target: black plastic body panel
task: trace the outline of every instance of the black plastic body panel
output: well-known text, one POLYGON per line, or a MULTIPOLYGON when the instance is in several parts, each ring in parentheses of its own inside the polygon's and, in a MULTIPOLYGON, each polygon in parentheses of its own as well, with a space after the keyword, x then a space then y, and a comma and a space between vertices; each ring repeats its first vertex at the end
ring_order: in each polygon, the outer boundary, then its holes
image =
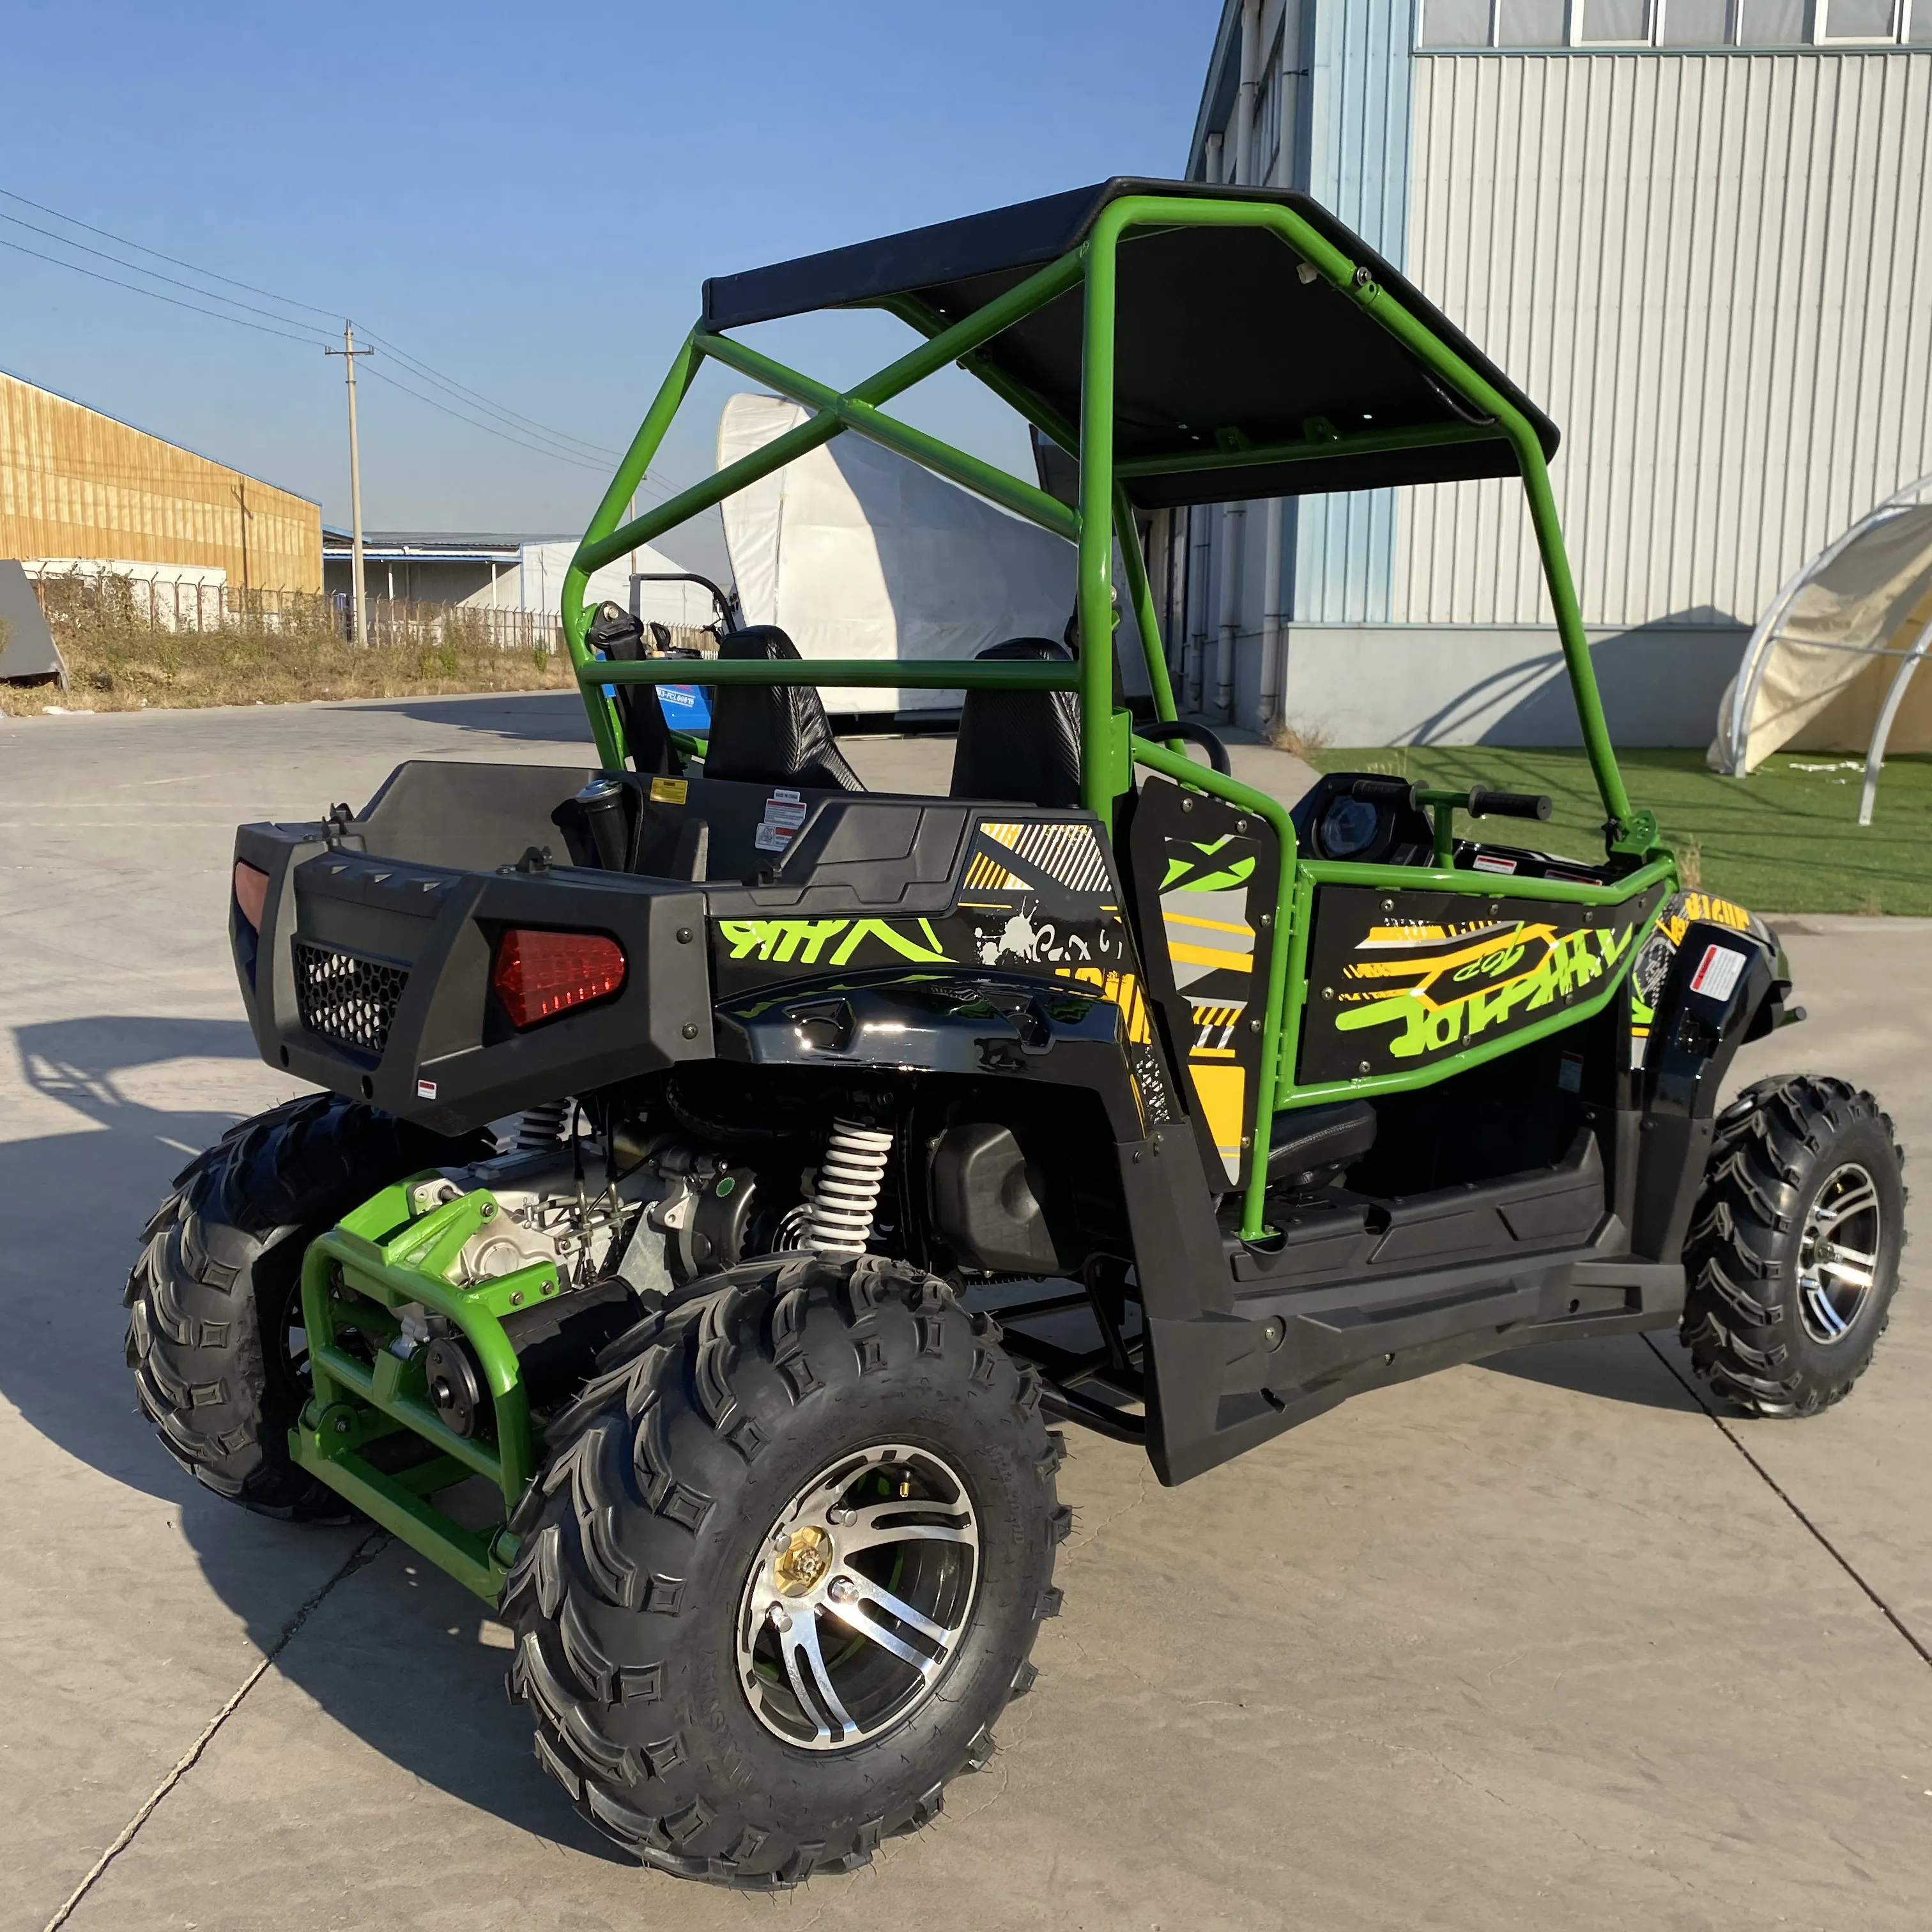
POLYGON ((520 851, 557 839, 548 813, 584 776, 572 770, 419 764, 400 767, 364 815, 318 824, 241 826, 235 854, 269 876, 260 936, 236 934, 238 976, 260 1052, 268 1063, 447 1134, 464 1132, 524 1107, 713 1052, 703 893, 676 883, 568 868, 514 869, 520 851), (489 985, 494 941, 506 926, 598 931, 616 940, 626 954, 626 980, 616 995, 518 1033, 498 1006, 489 985), (351 1045, 304 1026, 297 995, 294 944, 298 939, 407 974, 378 1051, 351 1045), (370 850, 377 845, 457 855, 471 866, 370 850))
POLYGON ((1782 987, 1775 946, 1755 933, 1714 922, 1691 923, 1680 940, 1654 1012, 1642 1079, 1641 1144, 1632 1214, 1633 1247, 1640 1255, 1664 1262, 1680 1258, 1711 1147, 1718 1090, 1736 1054, 1782 987))

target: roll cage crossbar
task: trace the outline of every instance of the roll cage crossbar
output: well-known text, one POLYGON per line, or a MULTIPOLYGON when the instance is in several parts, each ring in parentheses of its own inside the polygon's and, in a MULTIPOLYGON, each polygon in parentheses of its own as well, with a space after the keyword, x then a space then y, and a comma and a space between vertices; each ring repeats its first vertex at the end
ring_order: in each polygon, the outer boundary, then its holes
MULTIPOLYGON (((1529 413, 1296 208, 1258 199, 1217 199, 1196 194, 1125 194, 1106 202, 1078 243, 952 322, 916 293, 886 293, 840 304, 886 308, 926 338, 906 354, 846 392, 818 382, 700 321, 684 341, 593 517, 563 583, 564 634, 602 764, 621 770, 627 748, 610 687, 688 680, 688 660, 604 661, 586 649, 590 574, 849 430, 868 438, 1073 543, 1078 550, 1076 607, 1082 638, 1112 634, 1112 546, 1119 542, 1158 721, 1178 716, 1128 486, 1138 478, 1213 472, 1238 486, 1246 471, 1505 442, 1523 484, 1588 759, 1606 816, 1609 848, 1645 860, 1655 854, 1654 819, 1630 808, 1609 737, 1538 430, 1529 413), (1262 230, 1294 252, 1303 281, 1322 281, 1400 345, 1455 401, 1456 421, 1346 434, 1313 418, 1300 437, 1115 459, 1117 296, 1120 245, 1130 236, 1188 228, 1262 230), (720 362, 814 412, 806 421, 630 522, 619 522, 705 360, 720 362), (885 412, 882 406, 950 362, 975 375, 1079 465, 1075 506, 885 412), (1084 284, 1077 423, 983 353, 996 337, 1084 284)), ((1107 825, 1138 764, 1229 801, 1271 825, 1281 855, 1277 910, 1270 928, 1253 1154, 1241 1230, 1250 1239, 1262 1234, 1267 1144, 1277 1096, 1287 1088, 1280 1059, 1291 1002, 1291 964, 1306 947, 1305 905, 1314 873, 1298 862, 1294 829, 1278 800, 1186 759, 1179 742, 1140 737, 1113 702, 1111 652, 1090 649, 1070 663, 903 661, 718 662, 705 666, 706 683, 1075 692, 1080 702, 1082 805, 1107 825)), ((1613 887, 1549 886, 1542 896, 1622 898, 1631 881, 1613 887)), ((1430 883, 1460 890, 1466 874, 1441 873, 1430 883)))

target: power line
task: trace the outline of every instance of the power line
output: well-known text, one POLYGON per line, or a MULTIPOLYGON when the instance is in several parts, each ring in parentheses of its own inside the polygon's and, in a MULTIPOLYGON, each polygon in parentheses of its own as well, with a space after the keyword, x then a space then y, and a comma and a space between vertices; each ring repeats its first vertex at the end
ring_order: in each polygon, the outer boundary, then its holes
MULTIPOLYGON (((535 453, 551 454, 585 467, 601 468, 604 466, 585 460, 590 455, 616 460, 620 452, 550 427, 499 404, 418 358, 389 340, 365 329, 365 339, 379 345, 422 380, 514 428, 517 427, 562 446, 560 452, 544 449, 478 422, 458 410, 445 407, 442 412, 471 427, 496 434, 535 453)), ((291 308, 333 318, 332 311, 213 271, 75 218, 9 190, 0 188, 0 196, 114 242, 118 245, 182 268, 205 280, 218 281, 291 308)), ((0 219, 53 240, 60 245, 81 250, 138 274, 256 314, 300 328, 312 328, 292 316, 278 314, 200 287, 108 254, 2 212, 0 219)), ((65 267, 134 292, 142 293, 196 312, 276 334, 285 332, 266 328, 220 310, 200 308, 135 284, 123 282, 16 244, 0 241, 1 244, 54 265, 65 267)), ((380 377, 404 393, 436 408, 442 406, 394 378, 380 377)), ((672 488, 664 480, 647 472, 640 489, 649 488, 668 496, 672 488)), ((308 338, 289 335, 287 339, 308 341, 308 338)), ((318 331, 315 339, 320 343, 322 334, 318 331)))
POLYGON ((622 452, 547 427, 537 421, 492 403, 488 398, 440 374, 372 331, 365 331, 368 340, 433 385, 514 423, 538 432, 555 441, 579 446, 586 452, 612 459, 622 452))
POLYGON ((288 330, 274 328, 216 310, 205 308, 152 290, 124 281, 0 237, 0 246, 100 281, 192 312, 298 343, 312 349, 320 345, 316 338, 297 335, 288 330))
POLYGON ((56 232, 0 212, 0 220, 56 242, 58 245, 83 252, 138 274, 205 297, 298 328, 311 328, 314 326, 300 322, 297 319, 240 302, 194 285, 124 261, 107 253, 71 240, 56 232))
POLYGON ((184 268, 207 279, 221 281, 272 300, 334 320, 334 312, 223 275, 98 227, 9 190, 0 188, 0 197, 26 206, 69 225, 116 242, 118 244, 184 268))
MULTIPOLYGON (((326 346, 316 340, 185 302, 157 290, 124 281, 0 237, 0 246, 122 289, 199 314, 315 348, 326 346)), ((527 442, 490 424, 466 416, 400 382, 371 370, 366 372, 410 396, 482 432, 496 436, 528 452, 602 472, 604 466, 590 459, 527 442)))
POLYGON ((525 440, 505 430, 462 414, 446 404, 442 403, 370 367, 362 373, 364 377, 380 380, 434 409, 485 434, 488 434, 528 452, 604 474, 606 466, 586 457, 580 457, 525 440))

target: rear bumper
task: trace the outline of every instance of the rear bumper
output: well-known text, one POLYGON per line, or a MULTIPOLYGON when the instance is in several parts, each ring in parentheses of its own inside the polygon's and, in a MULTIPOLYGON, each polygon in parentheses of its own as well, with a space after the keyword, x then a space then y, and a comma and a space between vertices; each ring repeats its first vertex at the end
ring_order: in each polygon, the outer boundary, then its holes
POLYGON ((448 1134, 464 1132, 524 1107, 713 1053, 704 895, 676 883, 578 868, 484 872, 389 860, 328 842, 321 824, 251 824, 238 829, 235 856, 265 872, 269 879, 259 935, 231 908, 231 937, 244 1000, 262 1058, 305 1079, 448 1134), (596 931, 616 939, 626 953, 626 980, 616 995, 518 1033, 496 1002, 489 980, 496 936, 508 926, 596 931))

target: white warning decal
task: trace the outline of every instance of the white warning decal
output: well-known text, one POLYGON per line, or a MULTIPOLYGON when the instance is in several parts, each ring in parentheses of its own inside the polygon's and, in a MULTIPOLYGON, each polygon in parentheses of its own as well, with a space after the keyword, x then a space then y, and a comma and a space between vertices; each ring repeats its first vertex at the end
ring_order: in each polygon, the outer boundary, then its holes
POLYGON ((1732 949, 1714 944, 1708 946, 1690 982, 1691 990, 1718 1001, 1729 998, 1747 962, 1746 956, 1732 949))

